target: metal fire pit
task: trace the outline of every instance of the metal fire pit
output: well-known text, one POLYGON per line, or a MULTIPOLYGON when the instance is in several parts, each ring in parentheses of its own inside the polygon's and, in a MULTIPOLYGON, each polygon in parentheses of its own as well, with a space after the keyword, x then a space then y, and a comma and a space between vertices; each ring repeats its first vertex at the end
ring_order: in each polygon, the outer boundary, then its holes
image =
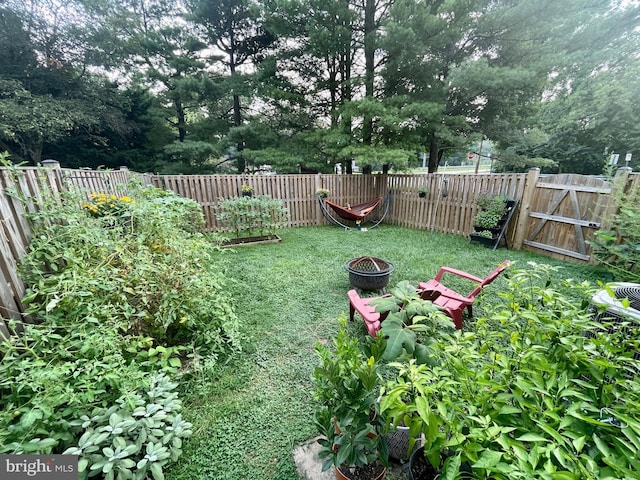
POLYGON ((349 274, 349 278, 351 285, 362 290, 380 290, 385 288, 388 284, 390 274, 394 271, 395 267, 391 262, 378 258, 369 256, 364 256, 351 259, 344 264, 345 269, 349 274))

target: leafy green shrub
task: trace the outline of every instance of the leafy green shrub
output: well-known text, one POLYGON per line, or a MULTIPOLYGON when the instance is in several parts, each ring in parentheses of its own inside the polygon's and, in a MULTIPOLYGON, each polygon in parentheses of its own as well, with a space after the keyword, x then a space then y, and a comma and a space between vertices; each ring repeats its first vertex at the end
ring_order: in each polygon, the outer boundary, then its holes
POLYGON ((190 233, 200 233, 204 231, 205 222, 201 206, 193 200, 181 197, 176 195, 172 192, 155 188, 145 188, 140 191, 140 195, 149 202, 146 208, 155 210, 158 213, 150 217, 155 221, 161 219, 171 225, 190 233))
POLYGON ((109 216, 96 218, 83 214, 73 201, 52 202, 32 217, 35 227, 29 253, 22 260, 21 275, 28 287, 24 303, 30 305, 30 312, 51 321, 67 323, 82 322, 88 317, 97 318, 131 334, 152 337, 155 342, 164 345, 192 344, 218 355, 238 344, 237 318, 225 288, 223 253, 202 235, 188 232, 192 228, 181 223, 187 211, 202 216, 197 203, 170 195, 150 198, 149 189, 131 203, 132 227, 119 226, 109 222, 109 216))
POLYGON ((376 399, 378 391, 378 365, 374 357, 367 358, 361 349, 356 338, 348 336, 345 326, 346 318, 341 318, 342 326, 331 348, 318 343, 316 349, 320 362, 314 369, 313 377, 315 387, 314 396, 320 403, 315 418, 318 431, 324 437, 319 440, 321 447, 318 457, 324 460, 322 470, 328 470, 331 466, 347 468, 361 467, 379 460, 386 466, 388 454, 386 441, 381 434, 384 422, 379 414, 378 403, 376 399))
POLYGON ((224 253, 199 233, 203 215, 196 203, 156 189, 133 188, 126 212, 129 221, 121 222, 121 209, 105 209, 99 217, 83 209, 80 197, 67 192, 58 197, 44 193, 38 211, 28 216, 34 234, 19 269, 28 289, 23 301, 36 325, 23 325, 24 331, 0 345, 0 453, 60 453, 71 448, 82 456, 83 475, 126 479, 150 476, 160 480, 164 465, 179 456, 182 440, 190 431, 177 412, 181 405, 172 389, 176 386, 158 372, 172 375, 180 371, 184 354, 207 354, 207 365, 214 365, 218 356, 238 349, 238 321, 226 287, 224 253))
POLYGON ((600 230, 596 232, 594 238, 589 242, 593 248, 593 252, 597 260, 608 268, 619 280, 640 282, 640 183, 625 192, 621 188, 614 197, 617 212, 609 219, 610 228, 606 230, 600 230))
POLYGON ((474 219, 474 224, 485 229, 494 228, 498 225, 505 212, 506 202, 509 198, 504 195, 493 195, 488 194, 480 196, 476 201, 476 204, 481 207, 481 211, 477 213, 474 219))
POLYGON ((232 233, 236 238, 255 235, 274 235, 276 230, 286 225, 286 219, 287 211, 281 201, 273 199, 267 195, 255 197, 238 197, 227 199, 223 199, 218 207, 217 218, 222 225, 224 231, 232 233))
POLYGON ((78 471, 81 480, 103 472, 105 480, 116 479, 145 479, 150 473, 155 480, 163 480, 162 468, 170 461, 176 461, 181 454, 182 439, 191 435, 191 424, 183 420, 180 413, 181 403, 174 391, 176 384, 170 382, 165 375, 158 375, 153 380, 149 388, 118 399, 116 404, 105 410, 99 409, 70 423, 76 433, 81 434, 77 446, 70 447, 62 453, 79 456, 78 471))
POLYGON ((441 478, 454 478, 465 470, 472 470, 474 478, 499 480, 516 478, 619 479, 637 477, 640 467, 636 453, 640 445, 640 384, 639 380, 640 362, 634 358, 640 325, 629 323, 620 328, 594 323, 587 309, 588 302, 576 301, 561 292, 581 291, 585 300, 592 293, 587 285, 575 285, 569 281, 559 281, 553 267, 532 264, 528 270, 513 270, 508 273, 508 287, 500 293, 500 300, 484 307, 488 314, 477 321, 475 332, 458 332, 439 341, 439 364, 432 368, 400 366, 402 375, 389 386, 387 397, 382 399, 383 411, 399 412, 416 410, 420 415, 423 433, 427 436, 425 455, 443 472, 441 478), (554 277, 561 288, 551 287, 550 276, 554 277), (417 395, 401 395, 406 391, 417 395))
MULTIPOLYGON (((24 332, 0 343, 0 449, 1 453, 59 453, 73 443, 74 437, 70 422, 96 409, 106 409, 122 395, 147 385, 148 369, 143 365, 133 364, 124 352, 142 347, 148 343, 141 339, 124 337, 119 330, 93 318, 89 318, 83 323, 71 326, 41 325, 24 325, 24 332)), ((175 367, 166 366, 165 371, 176 371, 175 367)))

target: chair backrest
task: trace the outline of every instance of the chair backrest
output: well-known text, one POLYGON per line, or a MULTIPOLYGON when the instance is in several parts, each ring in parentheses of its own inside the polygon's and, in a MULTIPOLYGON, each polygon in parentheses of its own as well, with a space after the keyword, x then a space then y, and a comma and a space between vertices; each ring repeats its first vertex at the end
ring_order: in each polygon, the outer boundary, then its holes
POLYGON ((510 262, 509 260, 505 260, 482 281, 468 296, 468 298, 473 299, 484 287, 492 282, 509 266, 510 262))

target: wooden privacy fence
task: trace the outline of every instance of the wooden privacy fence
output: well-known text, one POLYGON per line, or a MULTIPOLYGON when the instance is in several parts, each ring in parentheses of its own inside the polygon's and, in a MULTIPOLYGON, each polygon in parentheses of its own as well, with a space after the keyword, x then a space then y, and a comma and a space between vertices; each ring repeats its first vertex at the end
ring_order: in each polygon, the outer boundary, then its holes
POLYGON ((613 182, 597 177, 572 174, 541 176, 538 169, 532 169, 527 173, 526 187, 522 197, 519 219, 514 232, 513 249, 522 248, 563 260, 580 260, 586 262, 595 263, 588 242, 593 239, 596 232, 603 227, 603 222, 614 213, 615 205, 612 196, 613 190, 633 188, 640 183, 640 174, 632 174, 629 169, 620 169, 613 182))
MULTIPOLYGON (((239 196, 243 185, 251 186, 257 195, 268 195, 283 202, 288 211, 288 227, 327 225, 314 193, 320 188, 330 190, 330 200, 342 205, 362 203, 388 193, 390 204, 385 223, 401 226, 467 236, 473 228, 473 219, 478 210, 474 200, 483 193, 500 193, 519 201, 519 207, 508 231, 509 243, 516 249, 524 248, 562 259, 592 261, 588 243, 613 207, 610 193, 612 189, 640 183, 640 174, 626 174, 613 184, 601 179, 576 175, 541 176, 535 169, 523 174, 500 174, 478 175, 471 174, 367 175, 198 175, 164 176, 142 175, 127 171, 99 171, 40 168, 2 168, 0 178, 0 311, 2 318, 22 319, 24 287, 17 273, 18 262, 28 247, 31 231, 24 213, 37 211, 45 189, 55 195, 64 190, 78 190, 86 195, 90 192, 111 193, 121 195, 128 193, 127 183, 132 179, 173 191, 184 197, 193 199, 201 205, 205 216, 207 231, 219 230, 215 209, 221 199, 239 196), (420 189, 429 191, 423 199, 417 195, 420 189)), ((4 322, 0 322, 0 334, 8 332, 4 322)))
POLYGON ((390 207, 385 223, 409 227, 464 235, 469 232, 476 209, 474 202, 478 194, 488 192, 503 193, 513 198, 521 198, 526 174, 465 175, 461 174, 451 175, 318 175, 267 175, 263 176, 221 175, 199 176, 195 175, 157 176, 152 179, 157 187, 171 190, 184 197, 193 199, 202 205, 208 231, 217 231, 220 227, 216 218, 216 207, 222 199, 241 195, 242 184, 252 187, 257 195, 268 195, 283 202, 289 213, 287 226, 292 227, 322 225, 327 224, 317 203, 315 192, 320 188, 330 190, 329 198, 340 205, 357 204, 379 197, 384 197, 389 191, 390 207), (418 198, 417 191, 422 188, 430 190, 425 198, 418 198))
POLYGON ((326 223, 318 206, 315 193, 320 188, 330 189, 332 201, 344 205, 348 203, 357 204, 379 196, 384 196, 387 188, 384 177, 380 175, 308 175, 171 175, 157 176, 153 178, 154 185, 160 188, 171 190, 184 197, 193 199, 202 205, 207 230, 216 231, 221 229, 216 217, 216 208, 222 199, 240 196, 242 186, 245 185, 253 188, 256 195, 268 195, 275 199, 281 200, 288 211, 287 227, 296 227, 322 225, 326 223))

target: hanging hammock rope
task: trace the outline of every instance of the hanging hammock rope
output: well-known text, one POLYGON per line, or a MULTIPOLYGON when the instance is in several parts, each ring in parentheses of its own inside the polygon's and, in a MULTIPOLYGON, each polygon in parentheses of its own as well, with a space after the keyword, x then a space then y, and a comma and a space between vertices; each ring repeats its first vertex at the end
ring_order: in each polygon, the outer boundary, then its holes
POLYGON ((328 221, 332 224, 349 230, 353 227, 343 223, 340 219, 353 222, 360 222, 364 221, 377 210, 383 207, 383 212, 380 218, 369 228, 373 228, 377 226, 382 222, 388 211, 389 203, 389 192, 385 198, 379 197, 373 200, 352 206, 348 205, 346 207, 322 198, 320 195, 316 195, 323 214, 328 221), (330 206, 335 214, 332 214, 326 206, 330 206))

